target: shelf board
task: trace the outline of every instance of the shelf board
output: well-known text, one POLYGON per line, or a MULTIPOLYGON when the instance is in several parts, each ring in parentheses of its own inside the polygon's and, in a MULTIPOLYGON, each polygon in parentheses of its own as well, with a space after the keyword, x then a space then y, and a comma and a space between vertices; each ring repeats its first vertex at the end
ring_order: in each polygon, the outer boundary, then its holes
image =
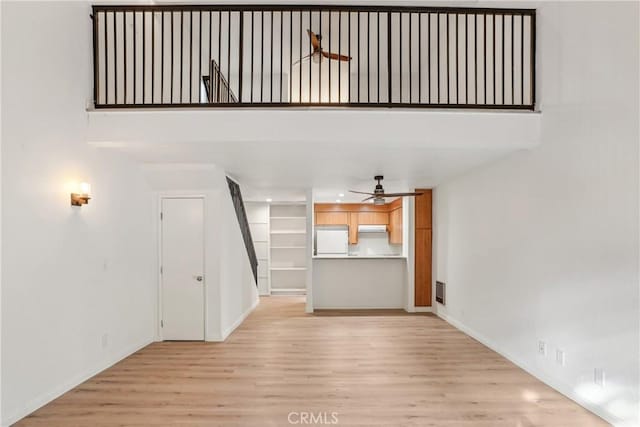
POLYGON ((272 246, 271 249, 306 249, 306 246, 272 246))
POLYGON ((306 230, 273 230, 272 229, 271 234, 306 234, 306 230))
POLYGON ((270 270, 273 271, 304 271, 308 269, 305 267, 271 267, 270 270))
POLYGON ((306 219, 306 217, 304 216, 273 216, 269 218, 272 219, 281 220, 294 219, 306 219))

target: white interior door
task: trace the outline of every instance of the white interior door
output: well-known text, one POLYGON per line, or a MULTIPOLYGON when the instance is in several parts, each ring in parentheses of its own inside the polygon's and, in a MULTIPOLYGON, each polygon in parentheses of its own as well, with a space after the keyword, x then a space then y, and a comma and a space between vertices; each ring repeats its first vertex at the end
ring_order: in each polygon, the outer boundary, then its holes
POLYGON ((204 201, 200 198, 162 198, 162 209, 162 336, 164 340, 204 340, 204 207, 204 201))

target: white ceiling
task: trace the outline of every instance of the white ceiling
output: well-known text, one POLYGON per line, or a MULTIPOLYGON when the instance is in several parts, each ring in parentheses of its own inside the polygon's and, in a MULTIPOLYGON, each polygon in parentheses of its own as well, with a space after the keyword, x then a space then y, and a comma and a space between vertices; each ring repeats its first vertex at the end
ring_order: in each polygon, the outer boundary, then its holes
POLYGON ((182 143, 170 144, 130 143, 118 148, 142 163, 160 163, 189 164, 196 168, 209 163, 219 166, 243 184, 245 197, 249 200, 262 200, 268 198, 276 200, 303 200, 307 189, 313 188, 316 200, 335 201, 340 193, 345 193, 344 201, 360 201, 362 197, 349 194, 347 190, 372 191, 375 184, 372 176, 380 174, 385 176, 384 185, 386 191, 406 191, 416 187, 433 187, 447 179, 505 155, 511 150, 505 148, 447 149, 420 148, 397 141, 383 146, 369 147, 363 144, 326 143, 325 144, 236 142, 228 144, 182 143))
POLYGON ((100 111, 89 112, 88 140, 91 145, 121 150, 142 163, 192 165, 196 169, 208 164, 216 165, 241 182, 246 199, 302 200, 311 188, 317 200, 335 201, 338 194, 345 193, 344 201, 360 201, 360 196, 348 197, 348 190, 373 191, 373 175, 384 175, 386 191, 406 191, 418 187, 433 187, 451 178, 512 152, 533 147, 539 143, 540 114, 530 113, 426 110, 422 111, 345 109, 341 110, 258 110, 228 109, 230 110, 100 111))

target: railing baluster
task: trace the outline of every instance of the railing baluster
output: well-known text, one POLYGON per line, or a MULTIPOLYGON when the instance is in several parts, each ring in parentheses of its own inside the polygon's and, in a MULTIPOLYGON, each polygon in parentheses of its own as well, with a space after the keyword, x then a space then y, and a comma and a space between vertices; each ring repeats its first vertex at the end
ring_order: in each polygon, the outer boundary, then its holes
POLYGON ((380 81, 381 83, 380 76, 380 11, 376 12, 377 22, 376 30, 377 36, 377 52, 376 56, 377 64, 377 85, 376 100, 379 105, 380 101, 380 81))
POLYGON ((418 103, 421 104, 422 102, 422 13, 417 13, 418 19, 418 103))
POLYGON ((198 65, 197 86, 198 102, 201 102, 201 98, 200 91, 202 79, 202 11, 199 11, 198 16, 199 21, 198 52, 198 65))
POLYGON ((357 14, 357 44, 358 46, 357 51, 358 65, 357 69, 358 73, 357 80, 358 87, 357 92, 357 102, 360 103, 361 101, 360 95, 361 87, 361 83, 360 79, 361 75, 361 69, 360 65, 361 61, 361 57, 360 53, 361 49, 360 36, 361 31, 360 26, 361 14, 359 11, 357 14))
POLYGON ((474 16, 474 85, 475 95, 474 102, 477 106, 479 103, 478 96, 479 98, 478 81, 478 58, 477 54, 478 46, 478 32, 477 28, 478 22, 478 15, 471 15, 474 16))
POLYGON ((487 73, 488 68, 487 49, 487 14, 484 14, 484 25, 483 29, 484 39, 483 55, 484 69, 484 74, 483 78, 484 86, 484 98, 483 100, 485 105, 488 104, 487 95, 487 78, 488 80, 487 73))
POLYGON ((109 90, 108 81, 109 83, 108 68, 108 46, 107 15, 107 11, 103 12, 104 38, 104 43, 105 47, 104 52, 104 64, 105 86, 105 104, 109 104, 108 98, 109 90))
POLYGON ((226 102, 231 102, 231 52, 231 11, 227 11, 227 27, 228 31, 227 42, 227 78, 226 76, 227 84, 227 97, 226 102))
POLYGON ((501 56, 502 66, 501 74, 502 80, 501 85, 502 83, 502 104, 505 105, 505 90, 506 70, 505 47, 505 27, 506 17, 503 13, 502 17, 502 21, 501 30, 502 34, 501 38, 502 52, 501 56))
POLYGON ((270 16, 270 101, 268 102, 273 102, 273 61, 274 55, 273 57, 274 33, 274 13, 275 12, 271 11, 270 16))
POLYGON ((455 21, 455 57, 455 75, 456 79, 455 83, 456 91, 456 103, 460 103, 459 96, 459 38, 459 16, 457 13, 454 15, 455 21))
MULTIPOLYGON (((323 58, 321 54, 319 55, 318 66, 318 103, 322 103, 322 68, 323 58)), ((319 10, 319 27, 318 32, 321 33, 322 31, 322 10, 319 10)))
POLYGON ((536 82, 535 78, 536 56, 536 13, 535 11, 531 14, 530 21, 531 30, 530 45, 531 43, 530 52, 531 59, 530 62, 530 73, 531 75, 530 80, 531 90, 530 105, 532 109, 535 108, 536 94, 536 82))
POLYGON ((469 18, 467 14, 464 15, 465 25, 465 55, 464 53, 465 59, 464 63, 465 75, 465 103, 469 105, 469 96, 468 73, 468 62, 469 58, 468 51, 468 18, 469 18))
POLYGON ((370 103, 370 90, 371 92, 370 83, 371 78, 370 67, 370 22, 371 24, 370 17, 370 13, 368 10, 367 15, 367 103, 370 103))
MULTIPOLYGON (((171 38, 171 58, 170 77, 171 81, 170 82, 170 103, 173 104, 174 98, 174 68, 175 64, 174 47, 175 42, 174 31, 174 21, 175 19, 173 10, 171 12, 170 18, 171 38)), ((143 71, 143 101, 144 99, 144 80, 145 80, 143 71)))
POLYGON ((180 17, 180 58, 179 62, 180 66, 180 103, 182 103, 184 99, 183 94, 183 82, 184 62, 183 64, 184 58, 183 54, 184 40, 184 11, 181 10, 180 17))
POLYGON ((254 82, 254 39, 255 13, 253 10, 251 13, 251 51, 250 66, 251 70, 250 74, 251 78, 250 85, 250 101, 252 104, 254 99, 253 95, 254 91, 253 92, 254 82))
POLYGON ((298 99, 299 103, 302 103, 302 47, 302 24, 303 16, 301 10, 299 13, 299 60, 298 64, 299 74, 299 95, 298 99))
POLYGON ((284 14, 281 10, 280 13, 280 53, 279 51, 280 57, 280 95, 279 99, 280 103, 282 103, 283 91, 282 93, 283 87, 283 69, 284 65, 283 60, 283 20, 284 14))
POLYGON ((387 13, 387 62, 388 98, 388 104, 391 105, 392 103, 392 14, 389 10, 387 13))
POLYGON ((152 56, 151 63, 151 104, 155 103, 155 11, 151 11, 151 23, 152 27, 151 38, 151 58, 152 56))
MULTIPOLYGON (((312 96, 311 98, 312 90, 312 57, 310 56, 308 59, 309 69, 309 81, 308 102, 311 103, 312 101, 312 96)), ((309 10, 309 25, 308 29, 312 31, 312 12, 313 11, 309 10)), ((309 43, 309 54, 311 55, 312 52, 311 45, 311 43, 309 43)))
POLYGON ((447 70, 446 72, 447 86, 446 84, 447 92, 447 104, 450 104, 450 57, 450 45, 449 47, 450 30, 449 26, 450 20, 449 14, 445 15, 446 19, 446 66, 447 70))
POLYGON ((514 66, 514 58, 515 48, 514 50, 515 39, 514 35, 515 15, 511 15, 511 87, 511 105, 515 105, 515 94, 514 71, 515 73, 514 66))
MULTIPOLYGON (((328 62, 328 89, 329 93, 328 98, 328 102, 331 103, 331 58, 329 55, 328 62)), ((329 35, 328 39, 329 43, 329 49, 328 47, 329 52, 333 52, 331 46, 331 22, 332 12, 333 11, 329 10, 329 18, 328 29, 329 35)))
MULTIPOLYGON (((161 11, 161 57, 160 64, 161 62, 160 93, 160 103, 163 104, 164 102, 164 70, 165 66, 164 57, 164 50, 165 50, 164 46, 165 36, 164 29, 165 15, 164 11, 161 11)), ((135 79, 134 82, 135 85, 135 79)), ((135 89, 134 92, 135 94, 135 89)))
POLYGON ((99 15, 93 9, 91 15, 93 28, 92 29, 93 57, 92 56, 93 62, 93 102, 96 106, 99 102, 99 84, 100 80, 99 75, 99 61, 98 57, 99 51, 98 32, 99 24, 99 15))
POLYGON ((403 103, 403 84, 402 86, 403 78, 403 58, 402 54, 403 50, 402 27, 403 13, 398 13, 399 27, 399 39, 398 37, 399 43, 399 103, 403 103))
POLYGON ((289 103, 293 102, 292 95, 293 85, 292 78, 293 58, 292 60, 293 50, 293 11, 290 11, 289 14, 290 19, 289 38, 289 59, 288 57, 289 63, 289 76, 288 74, 289 84, 288 99, 289 103))
MULTIPOLYGON (((341 55, 342 53, 342 48, 341 35, 342 25, 341 21, 342 15, 342 11, 338 11, 338 54, 341 55)), ((341 69, 341 65, 342 61, 340 59, 338 62, 338 103, 342 103, 341 92, 342 80, 341 69)))
POLYGON ((428 71, 427 78, 427 94, 428 104, 431 104, 431 84, 432 86, 431 80, 432 76, 431 63, 431 13, 427 13, 427 32, 428 36, 427 53, 427 67, 428 71))
POLYGON ((437 101, 438 105, 441 101, 440 92, 440 13, 436 14, 437 20, 437 42, 436 47, 437 47, 436 51, 437 63, 437 101))
POLYGON ((497 70, 496 72, 497 65, 497 61, 496 34, 497 36, 496 27, 496 15, 494 15, 492 20, 493 22, 493 81, 494 79, 493 86, 493 105, 497 104, 496 85, 497 87, 497 70))
POLYGON ((238 67, 238 102, 241 103, 243 102, 244 70, 244 14, 245 12, 241 10, 239 13, 239 44, 238 67))
MULTIPOLYGON (((351 37, 351 22, 352 16, 351 12, 348 12, 348 56, 351 57, 351 44, 352 42, 351 37)), ((348 103, 351 103, 351 61, 349 61, 348 64, 348 103)))
POLYGON ((521 44, 520 48, 521 70, 521 104, 523 105, 525 104, 524 97, 524 20, 525 16, 521 14, 521 44))
POLYGON ((222 70, 222 12, 220 9, 218 12, 218 62, 216 65, 217 69, 216 78, 216 102, 220 104, 220 73, 222 70))
POLYGON ((133 13, 133 104, 136 104, 136 98, 137 93, 136 89, 136 85, 138 78, 138 74, 136 71, 136 65, 138 61, 138 56, 136 53, 136 46, 138 43, 138 35, 136 32, 136 23, 137 19, 135 10, 133 13))
POLYGON ((117 81, 118 73, 117 62, 118 64, 117 57, 118 59, 117 52, 117 34, 116 13, 114 10, 113 15, 113 30, 114 52, 114 103, 117 104, 118 102, 118 85, 117 81))
POLYGON ((123 103, 127 105, 127 81, 128 83, 127 74, 127 58, 128 60, 127 51, 127 36, 126 27, 127 29, 126 20, 126 11, 122 13, 123 44, 123 74, 124 80, 123 78, 124 88, 124 96, 123 103))

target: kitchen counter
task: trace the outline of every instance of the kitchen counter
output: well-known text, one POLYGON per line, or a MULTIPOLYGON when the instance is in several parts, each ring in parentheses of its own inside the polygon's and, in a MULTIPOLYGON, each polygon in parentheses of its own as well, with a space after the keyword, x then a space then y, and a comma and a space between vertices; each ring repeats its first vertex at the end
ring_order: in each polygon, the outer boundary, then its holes
POLYGON ((408 299, 407 294, 407 267, 406 256, 346 256, 315 256, 312 261, 313 265, 312 297, 314 309, 392 309, 404 308, 408 299))
POLYGON ((400 255, 316 255, 312 257, 315 259, 406 259, 406 256, 400 255))

